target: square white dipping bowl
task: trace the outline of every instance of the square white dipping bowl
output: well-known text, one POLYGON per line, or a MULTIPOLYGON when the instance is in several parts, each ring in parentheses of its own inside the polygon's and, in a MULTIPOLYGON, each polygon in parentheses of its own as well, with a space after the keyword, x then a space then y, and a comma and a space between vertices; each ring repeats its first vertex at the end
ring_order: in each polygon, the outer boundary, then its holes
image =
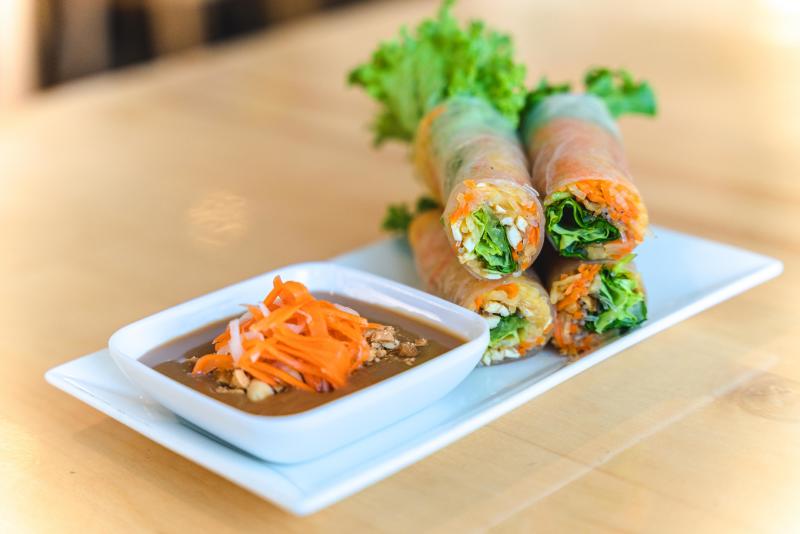
POLYGON ((115 332, 109 341, 109 350, 115 362, 128 378, 149 396, 185 420, 235 446, 265 460, 284 463, 300 462, 323 455, 393 423, 421 409, 442 397, 460 383, 479 362, 489 339, 489 326, 479 315, 439 298, 396 282, 363 272, 329 263, 320 262, 293 265, 258 276, 173 307, 133 323, 115 332), (241 304, 259 302, 268 292, 276 275, 303 283, 313 292, 329 292, 390 310, 449 332, 466 340, 463 344, 435 358, 361 390, 300 413, 280 416, 267 416, 250 414, 205 395, 162 374, 141 362, 140 358, 156 347, 217 321, 243 313, 241 304))

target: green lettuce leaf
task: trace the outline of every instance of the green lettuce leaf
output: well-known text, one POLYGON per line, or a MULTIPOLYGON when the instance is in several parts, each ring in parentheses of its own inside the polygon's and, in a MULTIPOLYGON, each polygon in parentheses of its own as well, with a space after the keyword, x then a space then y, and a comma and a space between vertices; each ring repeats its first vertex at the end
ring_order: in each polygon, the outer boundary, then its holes
POLYGON ((470 216, 480 234, 478 241, 475 247, 474 252, 483 263, 487 271, 500 274, 511 274, 517 269, 517 263, 513 258, 511 248, 503 226, 498 218, 483 205, 478 210, 474 211, 470 216))
POLYGON ((584 79, 586 92, 597 96, 605 102, 612 116, 617 118, 625 114, 639 114, 655 116, 657 111, 656 99, 653 91, 649 84, 644 81, 636 82, 628 71, 622 69, 614 70, 606 68, 594 68, 587 72, 584 79))
POLYGON ((604 218, 592 214, 569 193, 561 191, 552 195, 552 202, 545 207, 546 225, 549 238, 561 256, 581 258, 586 259, 586 246, 592 243, 605 242, 619 239, 620 235, 619 230, 604 218))
POLYGON ((632 260, 633 255, 629 255, 612 267, 605 266, 600 270, 601 284, 598 296, 600 304, 600 312, 595 316, 587 317, 585 325, 588 330, 600 333, 618 329, 624 332, 642 323, 647 317, 647 308, 644 294, 641 290, 635 274, 627 268, 626 264, 632 260))
POLYGON ((557 94, 569 93, 571 90, 571 84, 567 82, 560 84, 552 84, 543 76, 536 87, 528 93, 524 110, 521 115, 525 116, 542 101, 549 96, 557 94))
MULTIPOLYGON (((655 95, 649 84, 645 81, 636 82, 628 71, 621 69, 614 70, 607 68, 592 68, 587 71, 584 77, 585 92, 596 96, 604 102, 613 118, 617 118, 625 114, 638 114, 655 116, 657 112, 657 107, 655 95)), ((545 78, 541 78, 538 85, 528 93, 523 116, 528 114, 541 102, 549 96, 562 93, 568 93, 572 90, 570 83, 554 84, 548 82, 545 78)))
POLYGON ((490 330, 490 338, 489 347, 492 348, 502 341, 510 338, 516 345, 520 340, 520 335, 526 327, 528 323, 520 314, 515 314, 504 317, 501 317, 499 323, 490 330))
POLYGON ((401 234, 406 234, 409 226, 416 215, 428 211, 441 208, 438 202, 431 197, 421 196, 416 202, 416 209, 413 213, 405 203, 391 204, 388 207, 381 225, 382 229, 386 231, 401 234))
POLYGON ((372 125, 377 145, 388 139, 409 141, 413 138, 419 121, 436 105, 452 96, 472 96, 484 99, 516 125, 525 100, 525 67, 514 60, 513 46, 509 36, 489 30, 480 21, 473 21, 462 27, 452 13, 453 0, 444 0, 436 18, 423 21, 413 33, 404 28, 397 39, 380 44, 369 61, 358 66, 348 74, 349 84, 362 87, 369 95, 381 104, 380 112, 372 125))

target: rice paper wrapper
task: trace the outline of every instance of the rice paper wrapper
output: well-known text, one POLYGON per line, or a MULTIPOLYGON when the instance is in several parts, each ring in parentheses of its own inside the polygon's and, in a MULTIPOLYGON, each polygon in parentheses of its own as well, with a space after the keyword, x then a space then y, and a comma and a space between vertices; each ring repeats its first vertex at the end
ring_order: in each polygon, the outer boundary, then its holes
POLYGON ((632 240, 631 246, 619 253, 624 255, 643 239, 648 222, 646 207, 629 171, 618 127, 602 101, 593 95, 564 94, 550 96, 543 101, 524 119, 523 134, 529 158, 532 163, 532 184, 544 197, 545 206, 549 205, 553 192, 568 191, 579 199, 587 194, 575 187, 581 182, 596 181, 610 184, 608 197, 590 199, 606 209, 610 208, 609 197, 613 195, 616 207, 608 213, 621 231, 624 241, 632 240), (623 222, 622 216, 631 221, 623 222))
POLYGON ((546 197, 572 183, 587 179, 613 180, 633 186, 624 153, 618 128, 603 102, 593 95, 582 95, 566 94, 547 97, 524 119, 523 136, 532 166, 532 184, 546 197))
MULTIPOLYGON (((518 251, 518 272, 527 269, 538 255, 542 247, 544 235, 544 216, 538 193, 531 185, 527 161, 516 131, 510 122, 482 99, 460 97, 451 99, 432 110, 421 123, 415 138, 414 159, 417 173, 427 185, 432 194, 444 207, 445 220, 457 219, 468 193, 470 205, 477 207, 486 203, 504 204, 511 218, 523 217, 529 226, 537 230, 524 238, 522 250, 518 251)), ((467 268, 477 277, 484 278, 487 274, 477 265, 467 264, 467 268)), ((456 250, 459 244, 454 232, 446 231, 451 247, 456 250)))
POLYGON ((467 180, 493 179, 507 181, 523 186, 530 186, 530 176, 524 151, 513 125, 482 98, 457 97, 446 101, 430 112, 420 124, 414 143, 414 156, 418 173, 429 187, 433 195, 444 205, 457 185, 467 180))

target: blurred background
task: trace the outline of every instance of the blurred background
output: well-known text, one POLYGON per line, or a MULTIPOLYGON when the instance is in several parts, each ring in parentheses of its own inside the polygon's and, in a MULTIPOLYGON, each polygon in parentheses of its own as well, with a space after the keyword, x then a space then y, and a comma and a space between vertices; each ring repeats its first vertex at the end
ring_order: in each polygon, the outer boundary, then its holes
POLYGON ((344 83, 347 71, 368 57, 376 43, 434 13, 441 0, 0 0, 0 339, 6 341, 0 360, 13 373, 0 389, 0 419, 0 532, 57 531, 92 520, 96 532, 118 531, 128 509, 138 528, 168 533, 194 524, 221 532, 263 529, 268 524, 294 532, 312 524, 320 531, 385 526, 388 517, 398 532, 412 520, 436 526, 461 518, 506 522, 501 532, 562 526, 565 532, 661 530, 675 532, 798 532, 800 364, 796 336, 800 285, 800 0, 458 0, 459 19, 479 18, 513 36, 531 85, 541 76, 576 83, 589 65, 624 67, 652 84, 660 101, 658 119, 626 118, 621 123, 627 155, 654 224, 737 245, 784 260, 784 277, 677 326, 578 377, 472 437, 302 525, 99 414, 43 385, 45 369, 105 345, 110 332, 132 321, 201 294, 290 263, 330 258, 383 237, 379 225, 388 203, 413 200, 421 193, 402 144, 372 150, 367 125, 377 108, 366 95, 344 83), (510 442, 517 452, 541 445, 537 460, 495 453, 510 442), (753 369, 769 369, 760 385, 740 382, 753 369), (742 399, 763 409, 764 417, 742 408, 742 399))
MULTIPOLYGON (((312 14, 335 10, 343 6, 380 0, 0 0, 0 112, 19 104, 36 92, 99 73, 140 64, 181 51, 217 45, 293 22, 312 14)), ((800 43, 800 0, 744 0, 736 3, 736 10, 726 0, 709 0, 702 2, 680 2, 676 5, 656 6, 609 0, 593 2, 591 6, 573 1, 540 0, 528 2, 460 2, 468 5, 460 11, 474 11, 491 20, 496 13, 513 12, 544 15, 555 14, 583 28, 589 13, 609 13, 621 10, 631 17, 654 23, 651 39, 658 39, 662 23, 686 33, 690 41, 700 29, 709 44, 722 44, 717 37, 723 33, 746 40, 754 37, 780 47, 796 48, 800 43)), ((686 42, 673 41, 663 52, 669 55, 684 55, 686 42)), ((431 13, 439 0, 431 0, 421 13, 431 13)), ((542 18, 531 27, 534 31, 549 33, 541 26, 542 18)), ((610 28, 606 28, 604 40, 614 39, 610 28)), ((603 25, 591 25, 592 31, 603 33, 603 25)), ((565 39, 559 46, 569 50, 573 46, 565 39)), ((744 56, 725 59, 746 61, 754 58, 744 56)), ((524 44, 530 36, 520 35, 517 40, 524 44)), ((706 51, 698 48, 696 57, 701 58, 706 51)), ((768 67, 771 59, 768 55, 764 60, 768 67)))
POLYGON ((157 57, 201 46, 210 46, 294 20, 301 16, 354 3, 359 0, 0 0, 0 108, 17 105, 37 91, 107 70, 118 69, 152 60, 157 57))

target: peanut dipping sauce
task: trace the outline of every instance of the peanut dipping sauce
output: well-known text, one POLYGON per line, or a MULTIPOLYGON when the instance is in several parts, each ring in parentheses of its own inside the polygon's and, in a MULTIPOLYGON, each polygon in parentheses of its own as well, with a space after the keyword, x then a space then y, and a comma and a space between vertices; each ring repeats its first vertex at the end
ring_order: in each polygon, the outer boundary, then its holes
POLYGON ((212 323, 155 348, 141 357, 140 361, 169 377, 204 394, 249 413, 260 415, 276 416, 296 414, 319 406, 377 383, 430 360, 464 343, 464 339, 437 327, 395 311, 334 294, 315 294, 315 297, 350 307, 370 321, 395 327, 400 341, 411 341, 421 338, 427 339, 427 344, 418 348, 418 354, 413 358, 389 357, 354 371, 345 387, 325 393, 309 392, 290 388, 257 402, 250 401, 245 394, 218 392, 216 380, 210 375, 191 375, 193 363, 186 359, 214 352, 211 341, 227 327, 227 323, 234 317, 212 323))

